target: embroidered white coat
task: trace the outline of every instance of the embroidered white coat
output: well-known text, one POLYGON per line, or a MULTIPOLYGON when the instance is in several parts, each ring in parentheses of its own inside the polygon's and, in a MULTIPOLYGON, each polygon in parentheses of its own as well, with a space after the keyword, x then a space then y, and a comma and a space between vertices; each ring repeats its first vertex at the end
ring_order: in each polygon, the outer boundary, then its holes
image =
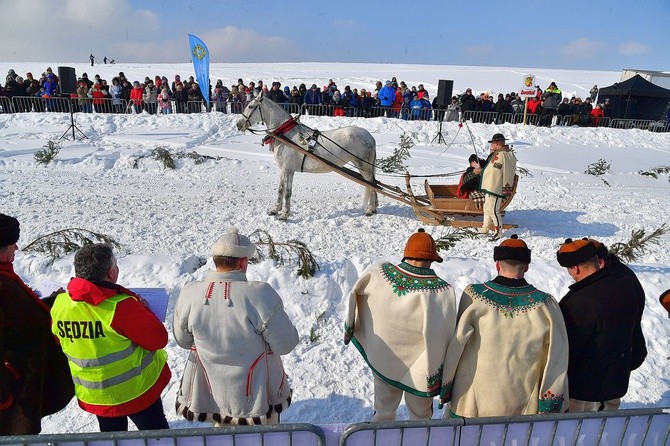
POLYGON ((482 178, 480 190, 485 193, 502 198, 508 197, 512 193, 516 168, 516 158, 513 152, 508 149, 502 149, 494 152, 490 155, 490 159, 487 163, 482 172, 482 178))
POLYGON ((350 294, 348 315, 345 330, 345 342, 352 341, 376 375, 391 385, 418 396, 431 397, 440 393, 443 366, 447 347, 455 331, 457 310, 455 294, 451 286, 435 275, 434 270, 414 267, 406 263, 395 265, 385 263, 371 268, 359 278, 350 294), (398 287, 398 279, 407 278, 407 282, 398 287))
POLYGON ((239 271, 227 272, 209 271, 205 281, 190 283, 183 288, 177 301, 173 324, 173 333, 178 344, 183 348, 191 350, 185 368, 177 400, 178 412, 186 408, 195 415, 194 420, 212 421, 212 414, 239 419, 248 418, 248 424, 258 424, 266 422, 270 407, 279 406, 286 407, 291 392, 280 356, 290 353, 299 341, 297 331, 285 312, 280 296, 266 282, 248 282, 245 274, 239 271))
MULTIPOLYGON (((444 375, 445 387, 450 388, 453 381, 450 406, 451 412, 463 417, 512 416, 565 411, 568 407, 568 339, 564 321, 558 304, 553 297, 536 289, 531 285, 519 288, 504 287, 491 282, 466 287, 459 302, 459 318, 455 336, 448 350, 444 375)), ((445 411, 446 418, 450 411, 445 411)))

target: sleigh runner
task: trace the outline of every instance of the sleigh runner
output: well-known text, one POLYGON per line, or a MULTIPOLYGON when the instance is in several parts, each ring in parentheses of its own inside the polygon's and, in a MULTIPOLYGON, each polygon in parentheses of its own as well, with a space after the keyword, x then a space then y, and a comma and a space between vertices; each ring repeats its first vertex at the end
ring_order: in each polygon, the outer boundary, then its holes
MULTIPOLYGON (((291 140, 279 132, 269 133, 271 137, 299 152, 306 158, 317 160, 325 164, 335 172, 379 194, 412 207, 419 220, 427 224, 460 227, 481 227, 481 219, 477 220, 472 218, 483 216, 483 210, 477 207, 474 201, 469 198, 458 198, 456 192, 458 186, 454 184, 440 185, 430 185, 426 179, 424 186, 425 194, 415 195, 411 187, 409 174, 406 175, 406 192, 397 186, 385 184, 377 180, 371 181, 366 179, 359 173, 346 167, 337 165, 311 151, 309 146, 305 147, 291 140)), ((519 177, 515 175, 514 182, 510 196, 503 202, 501 209, 502 213, 515 196, 519 177)), ((504 224, 502 228, 507 229, 518 227, 514 224, 504 224)))

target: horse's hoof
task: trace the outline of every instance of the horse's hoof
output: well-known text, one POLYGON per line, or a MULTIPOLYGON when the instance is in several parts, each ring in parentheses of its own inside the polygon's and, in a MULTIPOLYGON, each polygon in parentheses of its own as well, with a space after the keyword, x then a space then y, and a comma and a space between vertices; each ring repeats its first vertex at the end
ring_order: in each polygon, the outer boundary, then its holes
POLYGON ((365 214, 367 216, 372 216, 377 213, 377 210, 372 210, 374 211, 366 211, 365 214))
POLYGON ((288 215, 282 214, 277 217, 277 220, 282 221, 287 221, 288 219, 288 215))
POLYGON ((279 213, 275 210, 270 210, 269 212, 268 210, 268 215, 273 216, 278 214, 279 213))

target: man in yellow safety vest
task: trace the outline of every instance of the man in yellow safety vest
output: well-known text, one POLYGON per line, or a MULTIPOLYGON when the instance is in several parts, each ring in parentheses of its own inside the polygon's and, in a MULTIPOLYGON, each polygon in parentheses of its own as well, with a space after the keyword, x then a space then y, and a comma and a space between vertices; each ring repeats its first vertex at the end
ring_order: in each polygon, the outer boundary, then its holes
POLYGON ((74 261, 76 277, 70 281, 65 292, 58 295, 51 311, 53 321, 52 332, 56 335, 67 358, 75 387, 75 393, 81 408, 97 416, 101 432, 127 430, 129 417, 140 430, 159 429, 168 429, 160 395, 170 380, 171 374, 166 362, 168 356, 163 348, 167 343, 167 332, 161 321, 151 312, 142 298, 117 284, 119 269, 111 247, 104 244, 93 244, 82 247, 76 254, 74 261))

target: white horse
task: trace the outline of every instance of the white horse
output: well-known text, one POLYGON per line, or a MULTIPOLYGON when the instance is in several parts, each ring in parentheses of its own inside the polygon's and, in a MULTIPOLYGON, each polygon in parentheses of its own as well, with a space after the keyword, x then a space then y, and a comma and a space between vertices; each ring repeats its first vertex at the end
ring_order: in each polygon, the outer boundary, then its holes
MULTIPOLYGON (((280 105, 260 94, 248 104, 237 123, 237 128, 241 131, 245 131, 255 124, 262 122, 267 126, 268 132, 279 134, 306 149, 340 167, 350 162, 359 170, 363 178, 369 182, 375 183, 376 141, 367 130, 354 126, 321 132, 316 131, 293 120, 292 116, 280 105)), ((278 200, 276 205, 269 213, 281 220, 286 220, 290 212, 290 200, 292 193, 292 185, 295 172, 326 173, 332 170, 329 166, 304 154, 293 148, 282 143, 278 140, 274 140, 271 146, 275 159, 281 171, 280 183, 278 189, 278 200)), ((365 215, 375 214, 378 203, 377 192, 366 187, 364 201, 365 215)))

